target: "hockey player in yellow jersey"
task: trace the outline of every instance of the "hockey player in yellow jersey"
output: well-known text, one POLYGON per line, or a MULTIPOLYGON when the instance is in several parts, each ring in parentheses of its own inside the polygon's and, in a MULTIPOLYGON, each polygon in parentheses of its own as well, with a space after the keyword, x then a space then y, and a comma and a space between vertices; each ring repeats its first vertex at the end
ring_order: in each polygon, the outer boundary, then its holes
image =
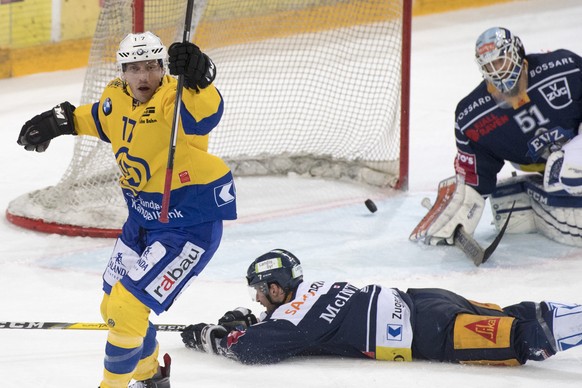
POLYGON ((170 357, 164 356, 165 366, 159 366, 155 327, 149 321, 150 312, 161 313, 168 309, 176 298, 205 267, 218 247, 222 236, 223 220, 236 219, 235 189, 231 171, 221 159, 208 153, 208 134, 220 121, 223 111, 223 99, 212 83, 217 72, 211 59, 192 43, 174 43, 167 50, 159 38, 151 32, 127 35, 121 42, 116 56, 121 76, 109 82, 98 102, 76 108, 66 101, 28 121, 21 130, 18 141, 27 151, 45 152, 52 138, 65 134, 94 136, 110 144, 121 174, 119 182, 129 213, 103 275, 103 299, 101 313, 109 328, 104 361, 104 374, 100 388, 126 387, 134 380, 132 387, 169 388, 170 357), (171 75, 184 75, 184 84, 171 187, 169 223, 159 222, 178 81, 166 73, 167 69, 171 75))

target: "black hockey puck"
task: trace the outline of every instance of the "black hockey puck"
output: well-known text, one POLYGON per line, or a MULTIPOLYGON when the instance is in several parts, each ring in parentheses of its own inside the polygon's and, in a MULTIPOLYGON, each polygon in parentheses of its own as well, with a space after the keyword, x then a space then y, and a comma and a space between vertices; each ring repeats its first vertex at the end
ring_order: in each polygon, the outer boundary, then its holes
POLYGON ((373 213, 377 211, 377 207, 375 203, 370 199, 367 199, 365 202, 365 204, 368 209, 371 213, 373 213))

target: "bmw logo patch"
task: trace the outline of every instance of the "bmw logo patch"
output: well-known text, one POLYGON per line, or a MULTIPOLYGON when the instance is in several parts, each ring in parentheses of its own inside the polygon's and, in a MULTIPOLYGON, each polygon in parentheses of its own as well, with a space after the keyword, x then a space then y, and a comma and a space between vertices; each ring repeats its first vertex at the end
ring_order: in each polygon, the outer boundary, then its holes
POLYGON ((102 106, 103 113, 107 116, 112 112, 112 103, 110 98, 108 96, 104 102, 102 106))

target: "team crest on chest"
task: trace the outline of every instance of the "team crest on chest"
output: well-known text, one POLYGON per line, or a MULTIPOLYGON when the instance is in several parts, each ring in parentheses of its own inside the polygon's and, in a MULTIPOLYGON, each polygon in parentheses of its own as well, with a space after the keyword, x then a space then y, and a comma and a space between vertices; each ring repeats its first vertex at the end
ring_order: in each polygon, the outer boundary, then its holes
POLYGON ((569 86, 566 77, 561 77, 543 85, 538 88, 540 92, 550 106, 555 109, 562 109, 571 104, 572 101, 569 86))

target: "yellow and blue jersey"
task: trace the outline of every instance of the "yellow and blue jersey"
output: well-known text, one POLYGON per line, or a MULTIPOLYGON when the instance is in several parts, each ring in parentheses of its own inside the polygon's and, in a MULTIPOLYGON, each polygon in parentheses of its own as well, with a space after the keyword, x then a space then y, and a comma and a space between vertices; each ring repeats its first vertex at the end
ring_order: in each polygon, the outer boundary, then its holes
POLYGON ((97 137, 110 144, 121 173, 119 183, 129 210, 129 218, 145 228, 179 227, 217 220, 236 219, 236 194, 232 175, 226 163, 218 157, 208 153, 208 134, 220 121, 223 111, 223 100, 218 90, 212 85, 197 92, 184 87, 175 150, 169 213, 170 223, 164 224, 159 221, 176 97, 177 79, 166 75, 155 93, 147 103, 140 103, 132 97, 129 87, 119 78, 112 80, 105 89, 99 102, 81 106, 74 111, 75 128, 78 134, 97 137))

